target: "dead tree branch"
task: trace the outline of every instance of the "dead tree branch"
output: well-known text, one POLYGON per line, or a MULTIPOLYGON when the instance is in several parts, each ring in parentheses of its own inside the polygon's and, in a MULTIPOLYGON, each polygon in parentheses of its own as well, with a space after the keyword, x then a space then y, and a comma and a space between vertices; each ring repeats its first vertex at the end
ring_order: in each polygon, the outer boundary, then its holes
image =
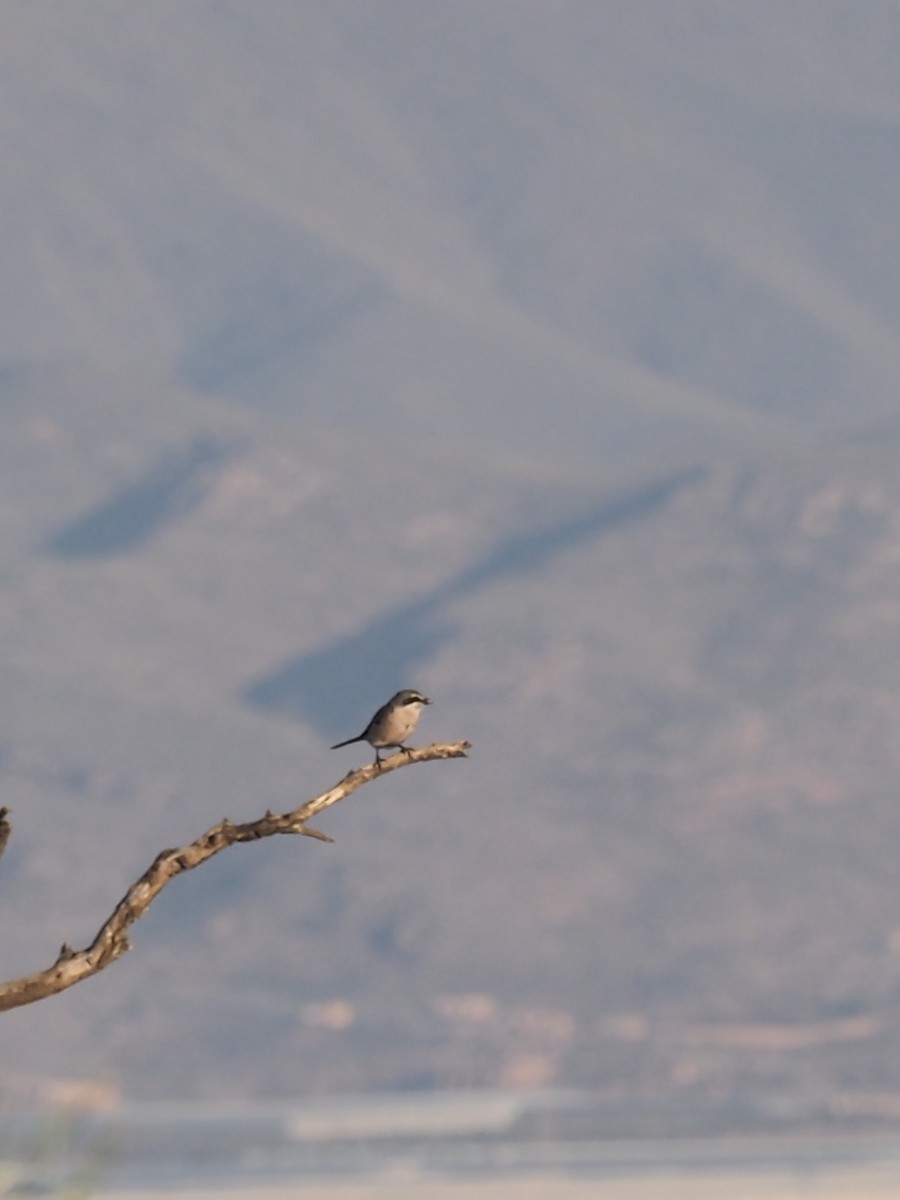
POLYGON ((0 807, 0 858, 4 852, 11 833, 12 826, 9 820, 9 810, 5 807, 0 807))
MULTIPOLYGON (((226 818, 188 845, 160 852, 147 870, 128 890, 88 947, 77 951, 64 943, 53 966, 16 980, 0 984, 0 1012, 32 1003, 61 992, 104 969, 131 948, 127 930, 140 917, 168 883, 183 872, 194 869, 234 843, 255 841, 278 834, 297 834, 329 842, 330 836, 308 826, 309 820, 354 792, 362 785, 407 765, 449 758, 465 757, 470 744, 463 741, 400 752, 382 761, 380 768, 372 765, 349 772, 336 786, 287 813, 277 814, 270 812, 253 821, 237 824, 226 818)), ((0 854, 9 835, 9 825, 4 808, 0 813, 0 854)))

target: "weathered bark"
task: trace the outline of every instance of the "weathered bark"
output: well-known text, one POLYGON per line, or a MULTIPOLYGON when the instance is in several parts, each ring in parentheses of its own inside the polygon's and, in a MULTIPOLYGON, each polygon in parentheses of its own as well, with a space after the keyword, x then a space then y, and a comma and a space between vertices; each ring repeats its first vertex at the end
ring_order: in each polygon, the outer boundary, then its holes
MULTIPOLYGON (((336 786, 287 813, 275 814, 269 812, 254 821, 237 824, 226 818, 188 845, 160 852, 147 870, 128 890, 88 947, 77 951, 64 944, 52 966, 16 980, 0 984, 0 1012, 31 1003, 58 993, 99 972, 131 948, 127 930, 144 913, 155 898, 174 877, 200 865, 226 848, 240 842, 249 842, 279 834, 298 834, 328 842, 333 840, 326 834, 307 825, 308 820, 351 794, 364 784, 406 765, 450 758, 465 757, 470 744, 465 741, 400 752, 382 762, 380 767, 372 765, 349 772, 336 786)), ((0 809, 0 854, 5 846, 10 830, 6 809, 0 809)))

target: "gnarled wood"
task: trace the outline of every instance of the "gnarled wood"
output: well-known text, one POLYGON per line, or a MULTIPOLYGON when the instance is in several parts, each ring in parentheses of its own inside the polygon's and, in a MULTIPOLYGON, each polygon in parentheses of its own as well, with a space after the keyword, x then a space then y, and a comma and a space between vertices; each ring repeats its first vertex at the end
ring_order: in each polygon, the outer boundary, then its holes
MULTIPOLYGON (((128 930, 169 882, 182 872, 193 869, 234 843, 254 841, 279 834, 297 834, 329 842, 334 839, 306 825, 309 820, 354 792, 364 784, 404 766, 441 759, 465 757, 471 743, 464 741, 403 751, 383 760, 380 767, 373 764, 350 772, 334 787, 287 813, 277 814, 270 812, 253 821, 237 824, 226 818, 188 845, 161 851, 147 870, 128 890, 88 947, 76 951, 64 943, 51 967, 0 985, 0 1012, 40 1000, 60 992, 99 972, 130 949, 128 930)), ((0 812, 0 853, 9 835, 9 825, 4 808, 0 812)))

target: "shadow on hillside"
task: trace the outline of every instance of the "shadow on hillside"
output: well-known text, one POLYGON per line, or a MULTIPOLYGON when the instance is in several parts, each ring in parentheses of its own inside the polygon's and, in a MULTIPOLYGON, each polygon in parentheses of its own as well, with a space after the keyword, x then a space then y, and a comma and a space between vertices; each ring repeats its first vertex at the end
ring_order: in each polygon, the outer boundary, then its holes
POLYGON ((443 608, 450 602, 506 578, 523 577, 538 570, 565 551, 660 510, 677 493, 705 478, 705 470, 697 468, 613 497, 555 525, 509 537, 461 573, 421 597, 379 616, 355 633, 326 644, 320 649, 294 657, 277 669, 250 683, 242 692, 242 699, 254 707, 298 718, 326 736, 351 736, 385 697, 402 686, 416 686, 416 670, 443 647, 455 631, 443 608))
POLYGON ((229 456, 230 449, 209 437, 197 437, 187 448, 163 455, 139 478, 119 489, 114 495, 53 534, 43 548, 54 556, 71 559, 112 557, 139 548, 185 516, 199 503, 206 491, 211 470, 229 456))

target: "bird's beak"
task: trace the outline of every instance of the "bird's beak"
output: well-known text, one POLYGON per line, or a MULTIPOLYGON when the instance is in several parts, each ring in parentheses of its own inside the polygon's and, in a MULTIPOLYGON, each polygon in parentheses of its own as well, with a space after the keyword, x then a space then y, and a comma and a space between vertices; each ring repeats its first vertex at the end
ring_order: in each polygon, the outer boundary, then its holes
POLYGON ((426 705, 428 705, 432 704, 432 701, 428 698, 423 698, 426 705))

